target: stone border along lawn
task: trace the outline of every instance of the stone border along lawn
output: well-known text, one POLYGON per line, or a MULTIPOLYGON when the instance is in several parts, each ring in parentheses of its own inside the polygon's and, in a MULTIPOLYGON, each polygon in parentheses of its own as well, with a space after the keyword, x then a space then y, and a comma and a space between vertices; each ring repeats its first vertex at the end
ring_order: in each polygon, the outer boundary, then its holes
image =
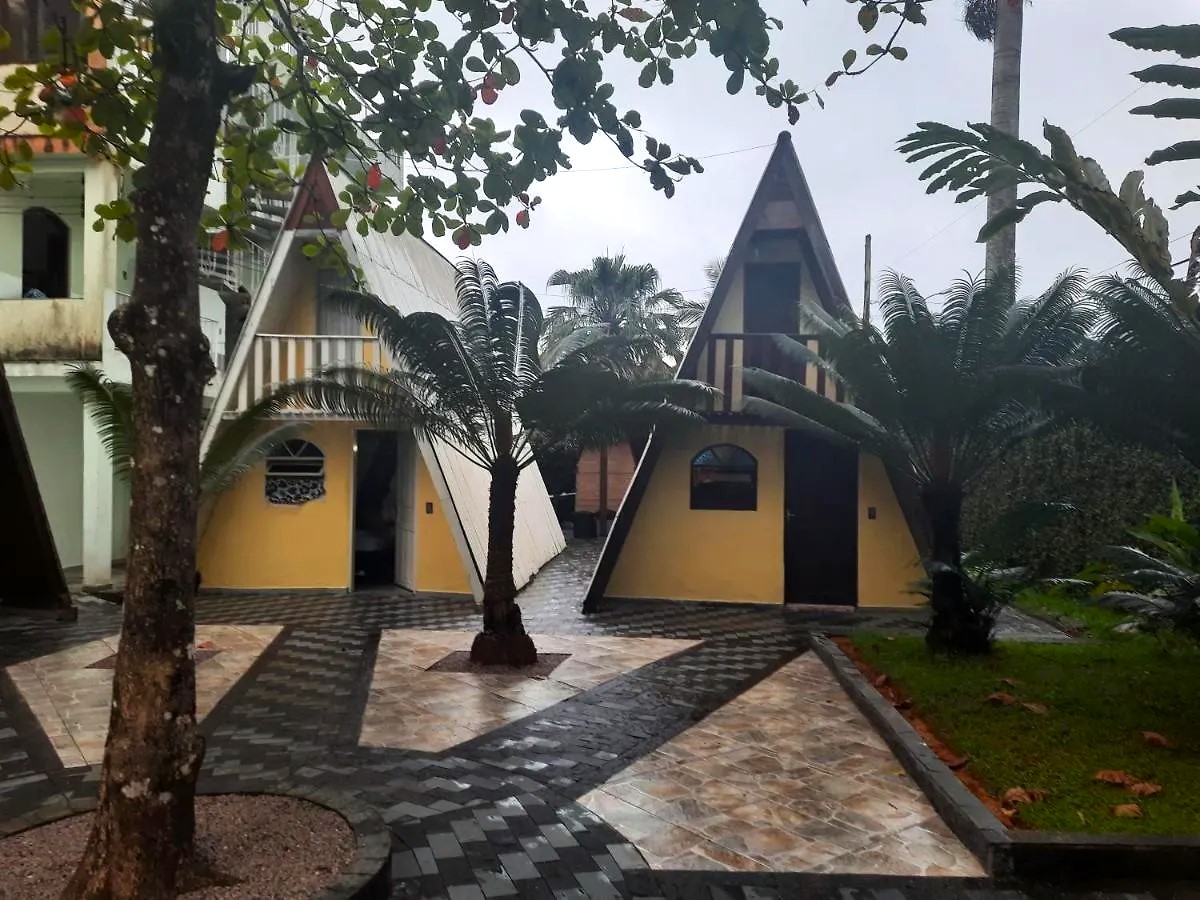
MULTIPOLYGON (((307 801, 337 813, 353 831, 356 845, 354 857, 336 880, 315 896, 313 900, 388 900, 392 885, 391 869, 392 839, 388 827, 375 809, 342 792, 327 788, 316 788, 287 781, 255 781, 245 778, 217 777, 207 779, 197 791, 198 796, 241 795, 277 795, 307 801)), ((62 819, 93 811, 97 804, 95 798, 45 807, 37 814, 24 817, 13 827, 0 829, 0 839, 62 819)))
POLYGON ((994 877, 1081 881, 1129 877, 1158 880, 1200 877, 1200 701, 1193 689, 1200 671, 1200 649, 1165 651, 1152 638, 1066 645, 1002 645, 991 659, 954 661, 929 657, 921 638, 856 633, 847 645, 860 660, 857 664, 829 639, 814 637, 814 647, 959 837, 977 854, 994 877), (1095 773, 1104 770, 1123 772, 1163 788, 1156 796, 1138 797, 1129 788, 1095 781, 1095 773), (994 798, 1012 787, 1048 791, 1040 800, 1017 806, 1009 824, 993 815, 1005 805, 994 798), (1143 818, 1116 817, 1113 806, 1138 803, 1143 818), (1145 741, 1143 731, 1164 735, 1171 746, 1145 741), (938 753, 923 741, 919 730, 931 733, 938 753), (957 776, 942 759, 958 762, 966 758, 957 776), (886 700, 874 682, 893 698, 886 700))

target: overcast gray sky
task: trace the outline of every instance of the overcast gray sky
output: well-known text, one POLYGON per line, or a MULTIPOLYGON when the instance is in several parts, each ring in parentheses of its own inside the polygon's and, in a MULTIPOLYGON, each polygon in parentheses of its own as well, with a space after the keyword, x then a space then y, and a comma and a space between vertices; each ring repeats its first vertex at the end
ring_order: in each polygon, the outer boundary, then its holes
MULTIPOLYGON (((718 60, 700 54, 680 67, 674 85, 643 90, 636 85, 637 65, 616 57, 609 68, 620 108, 639 108, 646 130, 683 152, 705 158, 706 173, 685 179, 672 200, 651 189, 643 172, 622 165, 622 157, 607 140, 571 149, 576 171, 562 173, 541 186, 542 201, 529 229, 487 238, 477 252, 494 265, 503 279, 520 279, 539 291, 546 307, 559 301, 543 286, 554 269, 584 267, 595 254, 624 251, 631 261, 656 264, 667 286, 697 293, 704 288, 703 264, 727 251, 779 131, 788 128, 784 111, 771 109, 748 88, 733 98, 724 91, 726 73, 718 60)), ((860 302, 863 235, 873 233, 875 276, 889 267, 911 275, 927 294, 940 291, 964 270, 982 269, 983 251, 973 238, 983 220, 984 204, 956 205, 950 194, 926 195, 912 167, 895 150, 895 143, 919 121, 936 120, 958 125, 988 119, 991 47, 976 41, 961 26, 958 0, 932 0, 928 26, 905 30, 908 61, 884 61, 864 76, 843 80, 827 94, 827 108, 807 104, 791 133, 853 303, 860 302)), ((1128 116, 1128 109, 1179 92, 1139 83, 1128 72, 1169 58, 1126 48, 1107 37, 1118 26, 1196 22, 1195 0, 1037 0, 1026 12, 1022 136, 1039 139, 1044 118, 1071 131, 1081 153, 1098 158, 1114 184, 1153 150, 1190 135, 1180 122, 1128 116)), ((1025 294, 1034 293, 1067 267, 1084 267, 1096 275, 1123 262, 1122 248, 1084 217, 1066 208, 1042 207, 1021 226, 1017 243, 1025 294)), ((820 84, 849 46, 862 50, 866 42, 845 0, 766 0, 768 11, 786 22, 774 45, 784 73, 803 85, 820 84)), ((1167 207, 1178 192, 1198 184, 1198 167, 1184 163, 1147 170, 1148 192, 1167 207)), ((553 112, 542 85, 529 78, 503 94, 493 113, 501 124, 526 105, 553 112)), ((1198 206, 1169 214, 1176 256, 1184 256, 1198 206)), ((447 240, 436 243, 451 259, 460 254, 447 240)))

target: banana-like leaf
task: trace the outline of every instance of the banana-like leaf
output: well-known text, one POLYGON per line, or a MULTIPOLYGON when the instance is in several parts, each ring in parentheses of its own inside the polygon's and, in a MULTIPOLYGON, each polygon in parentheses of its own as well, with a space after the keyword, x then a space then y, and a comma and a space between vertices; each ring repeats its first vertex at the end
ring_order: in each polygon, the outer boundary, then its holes
POLYGON ((1190 98, 1167 98, 1151 104, 1136 107, 1130 110, 1130 114, 1150 116, 1156 118, 1192 119, 1200 118, 1200 99, 1190 98))
POLYGON ((1187 25, 1166 25, 1147 27, 1127 27, 1111 32, 1110 37, 1135 49, 1174 52, 1184 58, 1200 58, 1200 25, 1189 24, 1187 25))
POLYGON ((1182 161, 1200 159, 1200 141, 1191 140, 1179 142, 1168 147, 1151 153, 1146 160, 1147 165, 1157 165, 1167 162, 1182 161))
POLYGON ((1146 83, 1153 83, 1162 84, 1189 89, 1200 89, 1200 67, 1166 64, 1159 64, 1132 73, 1134 77, 1146 83))

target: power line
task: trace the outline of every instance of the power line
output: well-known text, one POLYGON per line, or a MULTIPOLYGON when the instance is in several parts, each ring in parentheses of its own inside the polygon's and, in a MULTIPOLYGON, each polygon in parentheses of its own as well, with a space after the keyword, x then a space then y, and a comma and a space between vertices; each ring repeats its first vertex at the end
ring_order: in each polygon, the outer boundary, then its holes
MULTIPOLYGON (((625 170, 636 171, 642 171, 640 167, 630 162, 623 165, 607 167, 575 169, 562 169, 558 174, 576 174, 619 171, 625 170)), ((774 146, 774 142, 693 157, 698 160, 705 160, 728 156, 762 149, 774 146)))
MULTIPOLYGON (((977 206, 986 199, 986 196, 981 196, 970 203, 965 211, 901 256, 896 265, 902 263, 974 212, 977 206)), ((1142 90, 1148 86, 1144 83, 1139 85, 1098 114, 1074 132, 1073 137, 1077 137, 1142 90)))

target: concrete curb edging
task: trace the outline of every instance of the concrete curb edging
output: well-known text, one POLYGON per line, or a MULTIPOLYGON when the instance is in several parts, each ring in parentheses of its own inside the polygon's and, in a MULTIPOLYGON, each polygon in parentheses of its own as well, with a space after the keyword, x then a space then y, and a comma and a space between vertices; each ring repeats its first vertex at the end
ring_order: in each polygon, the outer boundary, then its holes
POLYGON ((1101 835, 1061 832, 1009 831, 934 753, 908 721, 869 682, 854 662, 826 636, 813 634, 811 646, 869 722, 874 727, 956 836, 978 857, 992 878, 1001 883, 1027 881, 1084 884, 1128 881, 1142 885, 1154 882, 1188 881, 1200 879, 1200 835, 1101 835))
MULTIPOLYGON (((196 796, 234 795, 268 795, 285 796, 310 802, 336 813, 344 819, 355 835, 356 848, 354 857, 339 879, 314 896, 311 900, 386 900, 391 890, 391 834, 378 812, 345 793, 326 788, 312 788, 285 781, 264 781, 260 783, 239 779, 224 782, 220 779, 211 779, 198 787, 196 796)), ((16 828, 0 829, 0 837, 6 837, 62 819, 94 811, 97 805, 96 797, 72 799, 69 803, 46 806, 35 815, 24 818, 16 828)))
POLYGON ((824 635, 814 634, 812 638, 813 651, 824 663, 855 704, 879 734, 952 831, 980 861, 992 878, 1003 879, 1012 876, 1011 839, 1007 829, 934 753, 910 724, 868 681, 855 664, 840 648, 824 635))

